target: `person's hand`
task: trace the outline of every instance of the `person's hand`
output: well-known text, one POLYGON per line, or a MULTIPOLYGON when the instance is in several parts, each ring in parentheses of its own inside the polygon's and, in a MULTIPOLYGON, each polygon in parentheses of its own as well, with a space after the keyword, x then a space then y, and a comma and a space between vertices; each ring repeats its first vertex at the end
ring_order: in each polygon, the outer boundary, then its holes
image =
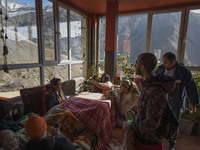
POLYGON ((194 104, 189 104, 189 113, 192 114, 195 112, 196 112, 196 105, 194 104))
POLYGON ((110 97, 110 91, 108 91, 110 90, 106 91, 106 96, 109 97, 110 97))
POLYGON ((130 130, 131 123, 125 122, 124 121, 123 127, 122 125, 123 130, 128 131, 126 130, 130 130))
POLYGON ((93 85, 95 85, 95 84, 97 81, 93 79, 92 80, 93 85))
POLYGON ((170 107, 173 103, 173 98, 171 97, 169 98, 168 99, 168 104, 170 107))
POLYGON ((54 128, 53 135, 60 135, 61 133, 60 129, 58 128, 54 128))

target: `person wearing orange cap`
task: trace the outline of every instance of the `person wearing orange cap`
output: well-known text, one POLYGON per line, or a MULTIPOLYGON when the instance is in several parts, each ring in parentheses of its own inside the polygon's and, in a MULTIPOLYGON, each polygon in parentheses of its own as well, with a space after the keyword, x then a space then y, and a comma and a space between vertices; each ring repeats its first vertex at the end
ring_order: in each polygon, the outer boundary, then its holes
POLYGON ((32 116, 26 121, 24 126, 27 134, 31 139, 29 142, 25 144, 24 149, 25 150, 74 150, 76 149, 74 145, 69 141, 68 141, 66 137, 62 135, 50 136, 48 135, 47 130, 47 125, 45 120, 44 119, 44 118, 37 116, 32 116))

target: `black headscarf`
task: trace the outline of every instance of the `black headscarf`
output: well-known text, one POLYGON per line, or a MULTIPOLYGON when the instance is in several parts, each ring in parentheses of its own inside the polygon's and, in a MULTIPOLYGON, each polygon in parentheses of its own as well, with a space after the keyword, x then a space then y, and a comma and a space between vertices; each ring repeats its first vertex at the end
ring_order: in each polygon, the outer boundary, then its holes
POLYGON ((10 112, 15 106, 16 105, 6 100, 0 100, 0 119, 5 117, 6 115, 10 113, 10 112))

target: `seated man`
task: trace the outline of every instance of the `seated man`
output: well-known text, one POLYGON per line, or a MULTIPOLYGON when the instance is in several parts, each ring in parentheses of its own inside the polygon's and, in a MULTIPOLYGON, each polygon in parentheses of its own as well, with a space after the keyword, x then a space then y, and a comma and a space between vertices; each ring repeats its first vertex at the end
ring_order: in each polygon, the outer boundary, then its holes
POLYGON ((101 83, 100 83, 93 79, 92 83, 93 83, 94 88, 94 92, 99 92, 105 94, 106 94, 107 91, 111 90, 111 88, 113 85, 110 81, 110 75, 106 74, 103 74, 101 78, 101 83))
POLYGON ((45 92, 42 102, 42 106, 40 111, 40 115, 42 116, 46 114, 47 113, 49 109, 63 101, 65 98, 64 93, 62 91, 61 79, 55 78, 54 78, 49 82, 51 83, 47 85, 44 90, 45 90, 45 92))
POLYGON ((49 136, 47 130, 47 125, 45 120, 44 119, 44 118, 38 116, 35 116, 31 117, 26 121, 24 126, 27 133, 27 135, 32 139, 27 143, 25 145, 24 150, 74 150, 76 149, 74 145, 70 142, 68 141, 66 137, 61 135, 49 136))
POLYGON ((17 122, 13 120, 12 111, 15 106, 16 105, 6 100, 0 100, 0 131, 3 130, 11 130, 15 132, 18 130, 19 130, 18 124, 17 122))
POLYGON ((138 102, 139 94, 136 88, 130 80, 122 80, 121 84, 120 85, 120 90, 115 90, 116 101, 117 105, 117 111, 118 109, 117 116, 117 125, 120 127, 122 127, 123 123, 126 122, 126 116, 128 111, 133 110, 131 111, 136 111, 137 106, 138 102))
POLYGON ((2 148, 4 150, 20 150, 19 141, 19 136, 12 131, 10 130, 2 130, 4 131, 0 131, 0 149, 2 148))

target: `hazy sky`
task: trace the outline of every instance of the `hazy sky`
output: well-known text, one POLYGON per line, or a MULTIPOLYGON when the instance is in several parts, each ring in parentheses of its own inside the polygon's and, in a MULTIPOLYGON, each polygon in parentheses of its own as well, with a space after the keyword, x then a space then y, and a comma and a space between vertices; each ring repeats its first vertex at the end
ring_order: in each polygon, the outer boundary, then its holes
MULTIPOLYGON (((9 0, 7 1, 21 3, 22 4, 23 3, 27 3, 33 5, 35 5, 35 0, 9 0)), ((43 0, 43 7, 51 4, 48 0, 43 0)))

